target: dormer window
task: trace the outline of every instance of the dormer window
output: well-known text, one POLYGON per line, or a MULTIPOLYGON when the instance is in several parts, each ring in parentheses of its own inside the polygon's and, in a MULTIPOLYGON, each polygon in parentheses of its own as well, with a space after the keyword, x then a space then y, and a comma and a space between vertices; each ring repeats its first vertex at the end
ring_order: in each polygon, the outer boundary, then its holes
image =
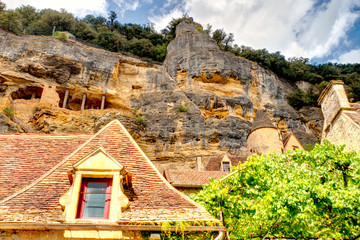
POLYGON ((124 192, 123 183, 131 188, 131 174, 124 169, 124 166, 115 159, 101 147, 100 148, 81 159, 73 165, 73 170, 68 173, 71 185, 70 189, 59 199, 60 203, 64 210, 64 221, 70 223, 76 223, 94 221, 116 222, 123 211, 128 207, 129 201, 124 192))
POLYGON ((105 179, 87 178, 83 178, 81 188, 79 196, 79 203, 78 207, 77 218, 98 218, 109 219, 109 212, 111 199, 111 195, 112 179, 105 179))
POLYGON ((225 172, 230 172, 230 162, 223 162, 222 165, 222 170, 225 172))

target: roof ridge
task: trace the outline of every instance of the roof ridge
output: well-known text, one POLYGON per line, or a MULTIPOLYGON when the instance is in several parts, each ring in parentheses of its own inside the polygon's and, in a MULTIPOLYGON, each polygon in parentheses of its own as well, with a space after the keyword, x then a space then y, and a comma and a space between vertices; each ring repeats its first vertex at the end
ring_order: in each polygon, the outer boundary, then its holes
POLYGON ((116 121, 120 123, 119 120, 116 119, 107 124, 106 126, 101 129, 95 134, 76 149, 70 154, 57 164, 51 169, 35 180, 27 186, 23 188, 9 196, 5 198, 0 201, 0 205, 3 204, 17 196, 23 193, 33 187, 39 183, 52 173, 58 168, 66 162, 73 156, 90 142, 102 132, 116 121))
POLYGON ((199 209, 208 213, 208 211, 202 206, 178 190, 169 183, 165 178, 158 170, 155 166, 143 151, 130 134, 126 129, 121 123, 121 122, 117 120, 120 126, 124 131, 125 129, 125 134, 134 145, 136 149, 138 149, 141 154, 149 164, 150 166, 165 184, 167 186, 175 193, 180 195, 183 199, 189 202, 199 209))

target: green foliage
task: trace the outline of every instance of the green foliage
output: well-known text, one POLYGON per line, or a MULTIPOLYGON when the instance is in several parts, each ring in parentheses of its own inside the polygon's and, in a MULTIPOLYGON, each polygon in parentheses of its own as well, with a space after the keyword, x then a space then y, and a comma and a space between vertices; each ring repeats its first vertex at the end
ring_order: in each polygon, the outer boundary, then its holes
POLYGON ((98 32, 94 41, 93 40, 94 43, 107 49, 114 52, 117 52, 125 49, 125 47, 126 41, 122 35, 117 32, 113 31, 111 31, 106 27, 104 26, 99 28, 98 32))
POLYGON ((4 107, 3 110, 3 114, 12 120, 14 117, 15 111, 13 109, 6 107, 4 107))
POLYGON ((38 35, 51 35, 54 27, 59 31, 63 31, 74 32, 75 28, 76 21, 72 14, 67 12, 64 10, 60 11, 60 12, 55 10, 49 9, 45 9, 39 12, 39 19, 34 22, 31 23, 27 32, 31 34, 38 35))
POLYGON ((187 106, 179 105, 176 110, 178 112, 187 112, 189 109, 189 107, 187 106))
POLYGON ((154 47, 149 39, 134 39, 132 40, 131 40, 128 47, 128 51, 134 54, 139 56, 151 58, 153 53, 153 49, 154 47))
POLYGON ((300 89, 298 89, 293 92, 287 97, 288 103, 291 106, 297 110, 304 106, 307 106, 316 104, 316 100, 314 103, 314 98, 313 100, 310 96, 300 89))
POLYGON ((1 11, 0 16, 0 28, 4 29, 4 30, 12 32, 16 34, 20 34, 22 31, 22 24, 20 20, 21 16, 19 13, 13 10, 8 10, 6 11, 1 11))
POLYGON ((117 15, 114 11, 111 11, 108 13, 108 17, 110 26, 112 26, 114 24, 117 17, 117 15))
POLYGON ((138 108, 134 108, 132 112, 135 122, 139 125, 144 127, 146 125, 146 121, 141 113, 138 112, 138 108))
POLYGON ((191 22, 193 22, 193 20, 189 15, 185 13, 181 18, 174 19, 173 17, 172 21, 167 25, 167 27, 161 31, 162 33, 166 38, 167 42, 169 42, 173 40, 176 36, 176 28, 179 23, 183 21, 187 20, 191 22))
POLYGON ((162 240, 193 240, 214 239, 214 237, 216 233, 211 232, 186 232, 186 227, 191 226, 192 224, 188 222, 178 221, 176 222, 163 222, 161 226, 161 235, 160 235, 162 240), (170 228, 175 226, 175 231, 170 231, 170 228))
POLYGON ((325 140, 323 145, 318 144, 309 152, 300 150, 290 151, 281 155, 252 155, 246 162, 233 169, 239 171, 224 180, 211 181, 194 199, 201 204, 214 216, 218 216, 221 209, 224 214, 225 225, 230 234, 231 239, 263 239, 267 238, 290 239, 356 239, 360 233, 360 166, 360 156, 355 152, 343 152, 344 146, 335 146, 325 140))
POLYGON ((68 40, 68 38, 66 34, 67 33, 62 32, 56 32, 58 33, 54 34, 58 40, 65 42, 69 41, 68 40))
POLYGON ((82 20, 82 21, 77 22, 76 26, 75 27, 75 37, 89 42, 93 41, 96 37, 97 32, 96 31, 96 30, 89 25, 89 24, 82 20))
POLYGON ((6 4, 4 2, 0 1, 0 13, 6 9, 6 4))

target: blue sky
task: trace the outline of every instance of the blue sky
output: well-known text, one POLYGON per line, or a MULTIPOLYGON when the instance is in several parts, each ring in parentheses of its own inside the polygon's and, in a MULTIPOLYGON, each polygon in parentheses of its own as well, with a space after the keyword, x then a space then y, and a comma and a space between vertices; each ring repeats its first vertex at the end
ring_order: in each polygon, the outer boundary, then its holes
POLYGON ((63 8, 79 17, 83 17, 87 14, 91 14, 107 16, 108 11, 115 11, 118 15, 118 21, 122 23, 146 23, 153 22, 158 31, 164 28, 171 19, 179 17, 184 13, 188 13, 197 22, 204 26, 208 23, 212 25, 213 29, 222 28, 228 33, 234 33, 236 44, 248 46, 258 49, 265 48, 272 52, 279 51, 287 57, 305 57, 311 59, 311 63, 322 63, 330 61, 341 63, 360 63, 360 0, 354 0, 76 0, 51 1, 47 0, 3 0, 9 8, 15 8, 22 5, 31 5, 39 9, 46 8, 58 9, 63 8))

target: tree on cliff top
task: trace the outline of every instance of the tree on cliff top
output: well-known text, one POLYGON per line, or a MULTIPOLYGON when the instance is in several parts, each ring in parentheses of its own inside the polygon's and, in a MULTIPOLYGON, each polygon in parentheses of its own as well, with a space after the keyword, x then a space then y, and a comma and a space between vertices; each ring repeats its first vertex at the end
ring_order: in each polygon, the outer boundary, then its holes
POLYGON ((279 155, 253 155, 247 161, 236 168, 236 173, 221 181, 211 181, 194 199, 203 205, 211 213, 215 216, 219 216, 220 211, 224 213, 225 225, 232 239, 263 239, 267 238, 290 239, 354 239, 360 237, 360 175, 360 156, 354 152, 347 153, 343 151, 344 146, 336 146, 324 141, 323 145, 318 144, 309 152, 298 150, 279 155))

